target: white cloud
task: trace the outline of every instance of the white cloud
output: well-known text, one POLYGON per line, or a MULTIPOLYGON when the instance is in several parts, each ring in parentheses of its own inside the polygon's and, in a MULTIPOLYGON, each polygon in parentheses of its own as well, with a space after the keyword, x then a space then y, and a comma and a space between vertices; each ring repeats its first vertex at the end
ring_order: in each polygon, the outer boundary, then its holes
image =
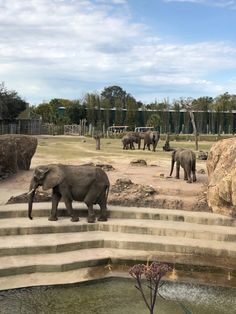
POLYGON ((110 84, 122 85, 130 93, 135 85, 140 91, 140 96, 143 89, 152 90, 178 88, 191 90, 198 89, 203 90, 209 88, 219 90, 218 84, 208 77, 214 73, 228 69, 236 68, 236 48, 223 42, 209 42, 190 44, 164 44, 161 37, 150 35, 146 25, 131 22, 129 9, 126 1, 114 0, 115 6, 107 5, 108 1, 43 0, 0 0, 0 81, 5 81, 7 87, 15 89, 30 100, 37 102, 54 97, 66 97, 71 98, 80 97, 82 93, 101 88, 110 84), (122 13, 114 9, 117 5, 123 7, 122 13))
POLYGON ((202 4, 205 5, 214 7, 225 8, 232 9, 236 9, 236 0, 163 0, 163 1, 168 3, 171 2, 188 3, 202 4))

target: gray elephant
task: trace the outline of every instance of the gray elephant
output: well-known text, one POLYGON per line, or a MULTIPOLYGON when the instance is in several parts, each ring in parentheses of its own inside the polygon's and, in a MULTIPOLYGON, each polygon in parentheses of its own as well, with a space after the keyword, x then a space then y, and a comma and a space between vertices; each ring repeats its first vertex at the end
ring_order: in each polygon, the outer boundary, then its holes
POLYGON ((172 152, 171 165, 171 169, 170 176, 171 176, 173 171, 175 162, 176 162, 176 178, 179 179, 180 165, 184 170, 184 180, 187 180, 187 183, 191 183, 196 181, 196 156, 194 152, 192 150, 179 148, 180 149, 177 149, 172 152))
POLYGON ((148 150, 150 150, 150 145, 154 146, 153 147, 153 150, 155 153, 156 147, 160 138, 160 133, 157 131, 148 131, 143 134, 144 144, 143 149, 144 151, 147 145, 148 150))
POLYGON ((123 145, 123 149, 135 149, 134 143, 137 143, 138 145, 138 149, 140 149, 141 141, 141 139, 138 132, 128 132, 127 134, 123 136, 122 141, 123 145))
POLYGON ((35 169, 30 185, 28 205, 28 217, 32 219, 31 215, 34 196, 38 186, 42 186, 43 190, 52 189, 52 208, 49 220, 53 221, 57 220, 57 209, 60 199, 63 198, 67 211, 71 217, 71 221, 77 221, 80 219, 75 216, 72 206, 72 201, 82 201, 88 206, 88 222, 91 223, 95 222, 95 214, 93 208, 93 204, 99 204, 100 208, 100 214, 99 221, 107 221, 107 200, 110 184, 106 173, 101 168, 92 166, 77 166, 58 164, 51 164, 47 165, 39 166, 35 169))

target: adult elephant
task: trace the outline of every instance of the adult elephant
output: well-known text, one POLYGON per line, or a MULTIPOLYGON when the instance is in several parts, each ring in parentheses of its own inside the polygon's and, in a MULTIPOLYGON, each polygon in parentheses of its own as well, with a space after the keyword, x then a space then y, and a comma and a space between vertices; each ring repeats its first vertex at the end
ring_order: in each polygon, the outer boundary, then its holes
POLYGON ((82 201, 88 206, 88 222, 91 223, 95 222, 95 214, 93 208, 93 204, 99 204, 100 208, 100 214, 99 221, 107 221, 107 200, 110 184, 106 173, 101 168, 92 166, 78 166, 58 164, 48 164, 50 165, 39 166, 35 168, 34 174, 30 184, 29 198, 28 203, 28 217, 32 219, 31 215, 32 211, 33 201, 36 190, 40 185, 45 190, 52 189, 52 207, 51 214, 49 218, 50 221, 57 221, 57 209, 60 199, 63 198, 67 211, 71 217, 71 221, 77 221, 80 219, 75 216, 72 206, 72 200, 82 201))
POLYGON ((160 133, 157 131, 149 131, 145 132, 143 136, 144 142, 143 151, 144 149, 145 151, 146 145, 149 151, 150 149, 150 145, 152 145, 153 149, 151 149, 155 152, 156 151, 156 147, 160 138, 160 133))
POLYGON ((177 149, 172 152, 171 161, 171 169, 170 176, 172 176, 172 174, 174 167, 175 161, 176 163, 176 178, 178 179, 180 178, 179 174, 180 170, 180 165, 184 170, 184 180, 187 180, 187 183, 191 183, 196 181, 196 156, 194 152, 192 150, 188 149, 178 148, 180 149, 177 149))
POLYGON ((127 134, 123 136, 122 141, 123 145, 123 149, 135 149, 134 143, 137 143, 138 145, 138 149, 140 149, 141 142, 141 138, 138 132, 128 132, 127 134))

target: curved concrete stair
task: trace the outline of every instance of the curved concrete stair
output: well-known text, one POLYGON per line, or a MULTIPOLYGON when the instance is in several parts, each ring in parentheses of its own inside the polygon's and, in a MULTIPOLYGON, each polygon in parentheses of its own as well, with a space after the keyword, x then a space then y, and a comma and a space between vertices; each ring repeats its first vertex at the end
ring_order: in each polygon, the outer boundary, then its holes
POLYGON ((88 224, 86 218, 80 218, 80 221, 75 223, 70 221, 68 218, 60 217, 60 220, 54 222, 46 220, 45 217, 38 217, 33 220, 26 219, 21 217, 22 218, 0 219, 0 236, 36 234, 57 233, 98 231, 115 232, 151 235, 159 236, 178 237, 209 240, 228 241, 232 242, 236 241, 236 228, 231 226, 206 225, 179 221, 178 222, 170 220, 120 219, 114 218, 106 222, 92 223, 88 224))
MULTIPOLYGON (((227 217, 210 213, 196 212, 150 208, 139 208, 115 206, 109 206, 109 213, 110 219, 106 222, 97 222, 89 225, 86 220, 87 211, 84 204, 76 204, 75 208, 81 218, 79 222, 74 223, 70 221, 69 217, 59 217, 59 221, 53 222, 47 220, 51 205, 47 203, 35 203, 33 213, 35 218, 31 221, 27 217, 27 204, 19 204, 0 206, 0 290, 21 286, 29 285, 28 279, 30 274, 31 285, 38 285, 32 278, 38 278, 38 273, 52 273, 76 271, 83 268, 104 267, 111 263, 116 264, 144 262, 153 259, 174 264, 191 269, 199 267, 203 270, 214 269, 214 273, 224 273, 230 271, 231 285, 236 286, 236 223, 234 219, 227 217), (17 279, 14 284, 13 277, 17 279)), ((62 203, 59 210, 60 214, 66 213, 62 203)))
MULTIPOLYGON (((131 219, 140 219, 163 220, 168 220, 179 221, 202 224, 213 225, 219 225, 232 226, 236 227, 236 219, 221 215, 217 214, 213 214, 209 212, 196 212, 184 210, 168 209, 155 208, 137 207, 133 207, 115 206, 109 205, 108 217, 112 218, 131 219)), ((0 218, 6 218, 27 217, 27 204, 18 204, 0 205, 0 218)), ((34 203, 33 208, 33 217, 45 217, 49 216, 51 208, 51 203, 45 203, 34 203)), ((87 217, 87 209, 84 203, 76 203, 72 206, 77 212, 80 217, 87 217)), ((67 212, 63 203, 60 203, 58 207, 58 216, 67 216, 67 212)), ((94 205, 95 211, 99 211, 99 207, 95 206, 94 205)))

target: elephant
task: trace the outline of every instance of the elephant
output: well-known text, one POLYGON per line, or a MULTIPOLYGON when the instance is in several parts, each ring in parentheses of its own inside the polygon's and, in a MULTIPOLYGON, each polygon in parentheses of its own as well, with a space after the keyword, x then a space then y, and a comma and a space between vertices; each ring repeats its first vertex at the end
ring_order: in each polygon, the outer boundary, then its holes
POLYGON ((184 180, 187 180, 187 183, 191 183, 196 181, 196 156, 194 152, 192 150, 188 149, 178 148, 179 149, 175 149, 172 153, 171 162, 171 169, 170 176, 172 176, 172 174, 175 162, 176 162, 176 178, 179 179, 180 165, 184 170, 184 180), (192 178, 191 176, 192 173, 192 178))
POLYGON ((128 132, 127 134, 123 136, 122 141, 123 145, 123 149, 135 149, 134 143, 137 143, 138 145, 138 149, 140 149, 141 143, 141 137, 140 137, 138 132, 128 132))
POLYGON ((108 177, 104 170, 99 167, 91 166, 81 166, 57 164, 50 164, 36 167, 32 178, 30 184, 28 204, 28 218, 33 219, 31 215, 34 196, 37 188, 42 185, 43 190, 52 189, 52 205, 51 214, 49 218, 50 221, 54 221, 58 220, 57 215, 57 208, 60 200, 62 197, 67 210, 73 222, 78 221, 80 217, 76 217, 72 207, 72 201, 82 201, 88 206, 88 222, 91 223, 95 222, 95 214, 93 208, 93 204, 99 204, 100 208, 100 215, 97 221, 107 221, 107 201, 110 185, 108 177))
POLYGON ((157 131, 148 131, 146 132, 145 132, 143 136, 144 140, 144 143, 143 150, 145 150, 146 144, 149 151, 150 149, 150 145, 154 146, 153 147, 153 150, 155 153, 156 147, 160 138, 160 133, 157 131))

